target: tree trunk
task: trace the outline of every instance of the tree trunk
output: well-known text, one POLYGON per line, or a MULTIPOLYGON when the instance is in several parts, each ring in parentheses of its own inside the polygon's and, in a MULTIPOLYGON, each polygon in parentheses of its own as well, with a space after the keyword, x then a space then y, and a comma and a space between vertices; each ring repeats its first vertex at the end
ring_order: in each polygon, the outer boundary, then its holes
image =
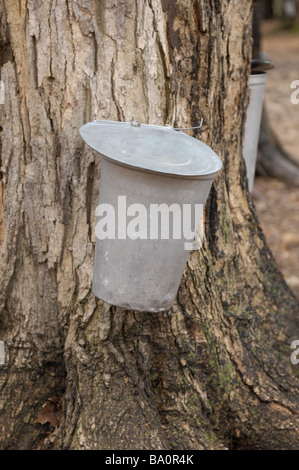
POLYGON ((296 382, 298 367, 290 363, 290 342, 297 337, 298 303, 282 277, 267 246, 247 189, 244 164, 241 155, 245 111, 248 100, 247 79, 250 71, 252 3, 247 1, 122 0, 88 1, 80 0, 30 1, 1 0, 1 29, 2 33, 1 78, 5 85, 5 105, 1 105, 1 175, 2 201, 0 295, 1 321, 0 339, 5 346, 5 364, 0 366, 0 448, 5 449, 43 448, 50 444, 59 449, 221 449, 298 448, 298 405, 296 382), (190 255, 175 304, 169 311, 154 314, 126 311, 96 300, 91 291, 95 231, 95 211, 99 188, 100 161, 98 156, 84 145, 78 133, 79 125, 94 119, 129 120, 178 126, 197 126, 202 116, 204 124, 201 136, 222 158, 224 167, 213 187, 205 214, 205 237, 203 249, 190 255), (55 402, 63 395, 63 409, 59 427, 55 422, 56 414, 43 405, 55 402), (55 433, 44 439, 56 427, 55 433))

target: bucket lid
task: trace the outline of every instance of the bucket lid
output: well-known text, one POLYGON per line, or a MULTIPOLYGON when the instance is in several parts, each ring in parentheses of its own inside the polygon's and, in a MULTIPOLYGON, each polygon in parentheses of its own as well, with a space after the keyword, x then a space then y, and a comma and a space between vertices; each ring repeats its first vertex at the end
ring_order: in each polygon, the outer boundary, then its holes
POLYGON ((251 73, 253 74, 261 72, 265 72, 274 68, 276 68, 275 67, 274 63, 268 60, 258 59, 252 59, 251 62, 251 73))
POLYGON ((128 166, 145 171, 177 176, 197 177, 198 178, 214 174, 222 168, 222 162, 212 149, 202 142, 182 132, 178 132, 172 128, 144 124, 96 120, 82 126, 79 131, 82 138, 90 147, 98 152, 104 157, 124 166, 128 166))

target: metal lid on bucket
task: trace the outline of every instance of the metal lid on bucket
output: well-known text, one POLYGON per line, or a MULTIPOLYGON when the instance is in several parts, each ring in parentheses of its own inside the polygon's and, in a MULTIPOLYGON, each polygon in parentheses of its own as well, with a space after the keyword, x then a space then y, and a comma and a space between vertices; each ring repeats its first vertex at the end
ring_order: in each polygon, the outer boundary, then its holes
POLYGON ((251 74, 254 74, 265 73, 269 70, 273 69, 275 67, 274 63, 268 60, 260 59, 252 59, 251 62, 251 74))
POLYGON ((86 124, 80 128, 81 137, 90 147, 106 158, 124 166, 132 167, 140 170, 162 174, 185 177, 205 178, 218 172, 222 167, 222 162, 212 149, 202 142, 172 128, 144 124, 97 120, 86 124))

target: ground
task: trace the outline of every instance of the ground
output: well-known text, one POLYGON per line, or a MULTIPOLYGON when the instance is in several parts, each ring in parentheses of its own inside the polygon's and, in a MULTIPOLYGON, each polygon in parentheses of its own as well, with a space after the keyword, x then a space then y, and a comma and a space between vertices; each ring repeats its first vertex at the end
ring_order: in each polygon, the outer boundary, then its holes
MULTIPOLYGON (((267 22, 264 26, 264 34, 262 44, 262 50, 268 54, 270 59, 275 63, 276 68, 268 73, 268 77, 265 96, 265 103, 271 125, 276 132, 286 150, 299 162, 299 105, 292 104, 290 98, 293 91, 290 84, 295 80, 299 80, 299 67, 298 63, 299 49, 299 34, 277 30, 279 25, 267 22)), ((290 187, 286 184, 277 180, 258 177, 255 181, 255 185, 252 196, 269 245, 284 276, 289 285, 299 299, 299 189, 290 187)))

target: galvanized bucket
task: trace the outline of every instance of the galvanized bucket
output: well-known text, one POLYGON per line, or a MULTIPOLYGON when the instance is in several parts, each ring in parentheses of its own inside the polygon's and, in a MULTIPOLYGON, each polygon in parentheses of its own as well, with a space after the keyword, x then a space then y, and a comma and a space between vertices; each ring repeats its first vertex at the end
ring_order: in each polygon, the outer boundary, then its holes
MULTIPOLYGON (((169 208, 183 213, 187 206, 205 204, 214 178, 222 166, 221 161, 211 149, 200 141, 174 129, 166 127, 107 121, 95 121, 80 127, 80 134, 87 144, 102 155, 99 203, 97 210, 97 220, 93 283, 93 292, 95 296, 113 305, 120 306, 131 310, 156 312, 168 309, 172 306, 177 293, 190 250, 184 238, 163 233, 163 224, 169 208), (153 223, 153 210, 163 206, 167 211, 159 214, 159 220, 153 223), (107 237, 98 236, 97 227, 104 227, 106 221, 107 237), (115 216, 112 225, 110 222, 114 212, 115 216)), ((168 227, 175 228, 174 213, 169 210, 168 227)), ((198 226, 199 220, 194 221, 198 226)))
POLYGON ((267 74, 265 73, 251 74, 249 79, 250 95, 250 99, 247 111, 245 126, 245 132, 243 144, 243 155, 246 165, 249 191, 251 192, 253 188, 254 182, 256 163, 261 121, 265 86, 267 74))

